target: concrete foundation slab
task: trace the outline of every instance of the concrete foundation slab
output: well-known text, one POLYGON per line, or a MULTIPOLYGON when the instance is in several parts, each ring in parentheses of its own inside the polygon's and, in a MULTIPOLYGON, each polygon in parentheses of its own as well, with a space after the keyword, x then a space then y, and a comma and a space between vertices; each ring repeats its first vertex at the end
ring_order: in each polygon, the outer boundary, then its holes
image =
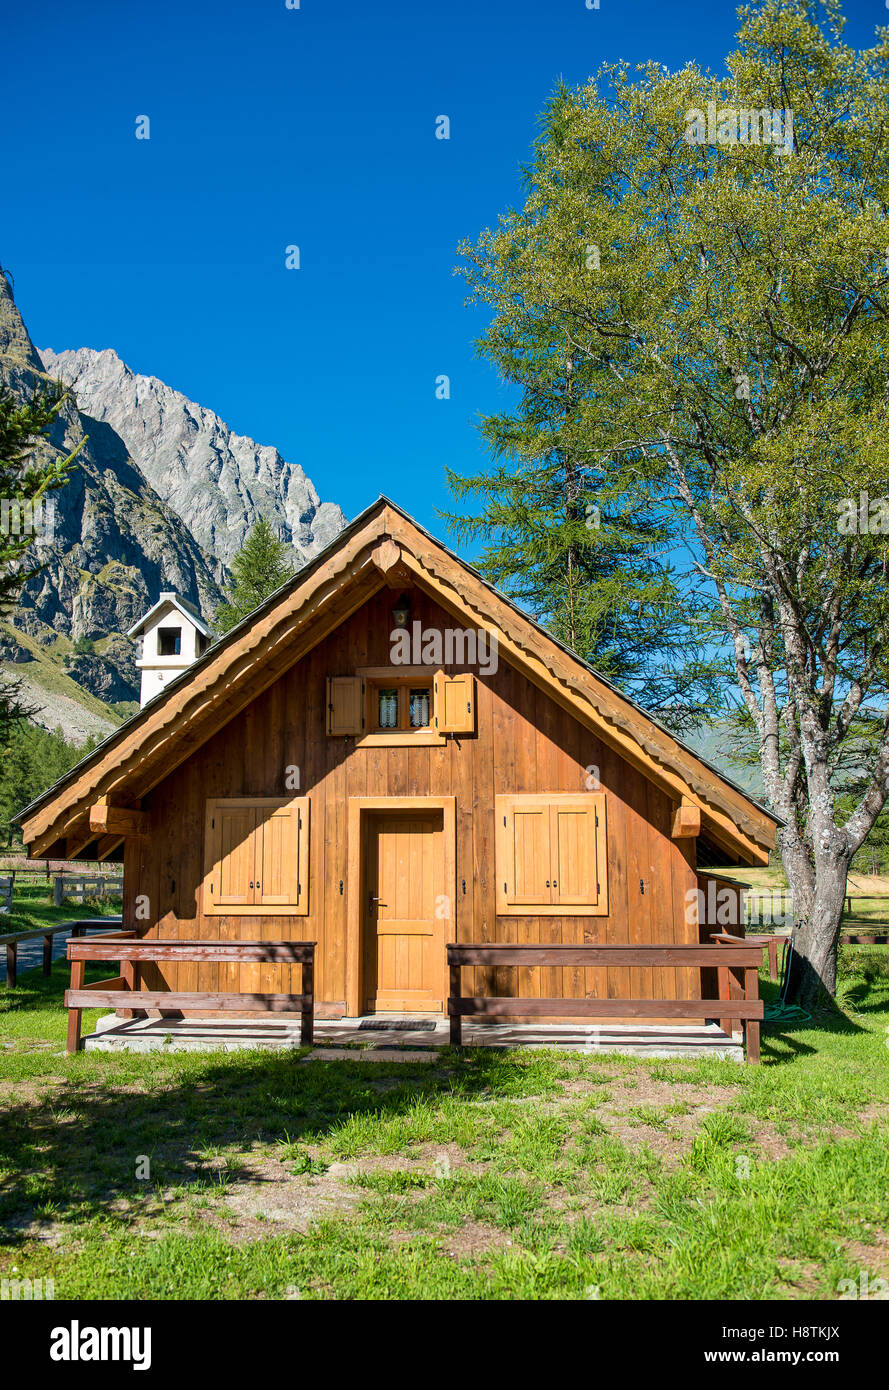
MULTIPOLYGON (((481 1022, 463 1021, 464 1045, 469 1048, 515 1049, 532 1048, 664 1058, 710 1056, 743 1062, 743 1049, 739 1037, 729 1037, 717 1024, 672 1026, 625 1024, 591 1025, 481 1022)), ((111 1012, 98 1020, 95 1032, 83 1038, 83 1048, 92 1051, 231 1051, 262 1048, 300 1048, 300 1019, 278 1016, 251 1018, 119 1018, 111 1012)), ((449 1045, 448 1021, 436 1018, 433 1031, 423 1019, 424 1027, 413 1029, 403 1027, 367 1030, 360 1026, 366 1019, 316 1020, 311 1058, 332 1061, 432 1061, 439 1050, 449 1045)))

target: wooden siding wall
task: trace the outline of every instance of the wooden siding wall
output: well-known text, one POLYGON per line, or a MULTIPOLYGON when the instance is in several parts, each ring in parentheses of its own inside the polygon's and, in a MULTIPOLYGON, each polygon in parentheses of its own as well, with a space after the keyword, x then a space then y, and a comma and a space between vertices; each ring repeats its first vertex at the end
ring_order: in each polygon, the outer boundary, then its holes
MULTIPOLYGON (((125 921, 163 938, 317 940, 316 995, 321 1016, 342 1013, 345 1004, 348 892, 347 799, 354 796, 455 795, 457 820, 456 905, 449 938, 467 942, 697 942, 698 925, 686 923, 686 893, 696 888, 695 840, 671 840, 671 800, 609 750, 559 706, 503 661, 495 676, 477 678, 477 734, 449 739, 444 747, 354 747, 354 738, 329 738, 325 732, 326 676, 388 663, 393 593, 384 589, 152 791, 143 804, 150 813, 150 838, 127 843, 125 870, 125 921), (494 910, 494 796, 503 793, 584 791, 588 767, 596 765, 607 800, 608 917, 496 917, 494 910), (203 916, 200 910, 205 802, 208 797, 286 796, 287 769, 300 768, 299 793, 311 801, 309 915, 304 917, 203 916)), ((653 997, 699 997, 695 971, 503 969, 484 977, 500 993, 653 997)), ((190 990, 291 991, 299 987, 299 967, 184 964, 145 971, 145 987, 190 990)), ((422 592, 413 591, 411 617, 430 629, 452 627, 455 621, 422 592)), ((472 971, 464 972, 465 984, 473 989, 472 971)))

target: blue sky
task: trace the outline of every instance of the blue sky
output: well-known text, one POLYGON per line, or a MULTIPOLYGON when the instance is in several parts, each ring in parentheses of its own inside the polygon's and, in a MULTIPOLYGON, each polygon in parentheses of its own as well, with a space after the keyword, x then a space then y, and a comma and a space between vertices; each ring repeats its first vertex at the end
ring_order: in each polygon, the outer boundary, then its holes
MULTIPOLYGON (((0 263, 13 274, 20 308, 39 348, 113 347, 133 369, 160 378, 306 469, 324 498, 339 501, 349 518, 384 491, 441 535, 436 509, 451 505, 443 470, 477 471, 485 459, 473 422, 510 399, 493 371, 475 356, 473 339, 484 323, 482 310, 465 308, 463 282, 453 275, 459 240, 474 236, 520 197, 519 166, 527 158, 538 114, 558 77, 579 84, 604 61, 655 59, 676 68, 690 58, 719 71, 736 29, 735 5, 701 0, 602 0, 594 11, 582 0, 454 0, 440 5, 394 0, 302 0, 294 11, 281 0, 131 4, 47 0, 5 14, 0 123, 6 201, 0 226, 0 263), (450 117, 451 139, 435 139, 436 116, 450 117), (450 400, 435 400, 435 378, 450 377, 450 400), (150 116, 150 140, 135 139, 136 117, 150 116), (284 266, 288 245, 300 247, 300 270, 284 266)), ((849 0, 847 40, 864 46, 889 15, 883 0, 849 0)))

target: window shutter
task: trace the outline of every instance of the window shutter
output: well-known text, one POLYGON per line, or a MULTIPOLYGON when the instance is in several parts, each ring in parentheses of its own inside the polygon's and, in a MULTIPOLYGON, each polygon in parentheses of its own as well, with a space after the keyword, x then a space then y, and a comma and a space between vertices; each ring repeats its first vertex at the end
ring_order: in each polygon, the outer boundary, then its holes
POLYGON ((206 829, 206 862, 211 905, 216 908, 241 906, 252 903, 254 874, 253 844, 256 812, 252 806, 210 800, 207 804, 206 829))
POLYGON ((567 906, 597 904, 601 886, 604 881, 604 865, 599 864, 597 821, 600 811, 604 829, 604 797, 598 794, 588 794, 577 799, 554 802, 551 807, 551 866, 553 890, 552 902, 567 906))
POLYGON ((568 793, 495 796, 495 859, 497 912, 508 915, 608 915, 605 793, 569 794, 568 793))
POLYGON ((269 798, 208 799, 205 826, 205 867, 202 897, 203 914, 307 915, 309 891, 309 798, 269 798))
POLYGON ((526 906, 532 911, 534 906, 551 903, 550 851, 551 835, 550 806, 544 801, 532 798, 502 797, 496 799, 501 823, 497 826, 499 841, 497 893, 507 905, 526 906))
POLYGON ((469 672, 451 676, 440 673, 435 676, 434 687, 435 711, 435 728, 442 733, 472 733, 475 727, 475 676, 469 672))
POLYGON ((281 806, 258 807, 255 843, 255 884, 254 903, 266 907, 281 905, 295 907, 301 911, 307 911, 308 889, 307 857, 309 813, 309 798, 298 798, 281 806))
POLYGON ((357 676, 328 676, 327 735, 334 736, 359 735, 363 730, 362 679, 357 676))

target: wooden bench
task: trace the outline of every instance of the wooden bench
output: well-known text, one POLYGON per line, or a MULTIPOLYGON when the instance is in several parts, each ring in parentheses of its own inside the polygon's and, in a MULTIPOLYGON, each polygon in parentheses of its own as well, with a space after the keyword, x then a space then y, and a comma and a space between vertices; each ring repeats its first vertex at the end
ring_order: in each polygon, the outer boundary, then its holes
POLYGON ((127 1016, 152 1010, 177 1013, 190 1010, 248 1012, 298 1012, 301 1016, 300 1041, 303 1046, 313 1043, 315 942, 282 942, 246 941, 240 942, 176 941, 136 938, 122 943, 119 938, 97 938, 68 942, 67 955, 71 965, 70 989, 65 993, 65 1005, 69 1009, 67 1051, 79 1051, 82 1009, 106 1007, 124 1011, 127 1016), (150 991, 141 989, 141 967, 144 962, 186 962, 239 964, 252 963, 298 964, 302 967, 301 994, 150 991), (120 961, 122 974, 84 986, 86 961, 120 961))
POLYGON ((105 929, 121 924, 121 917, 109 917, 96 919, 80 919, 58 923, 54 925, 7 934, 0 936, 0 947, 5 945, 7 962, 6 981, 7 988, 15 988, 17 980, 18 946, 19 942, 43 936, 44 940, 42 971, 44 976, 50 976, 54 935, 70 930, 73 937, 81 937, 87 928, 100 927, 105 929))
POLYGON ((497 1019, 511 1016, 601 1018, 701 1018, 707 1021, 719 1019, 724 1031, 730 1032, 733 1020, 741 1022, 748 1063, 760 1062, 760 1023, 764 1015, 764 1003, 759 997, 758 971, 763 956, 759 945, 729 943, 658 945, 522 945, 504 944, 476 945, 448 944, 450 1045, 462 1047, 462 1017, 497 1019), (554 998, 461 995, 461 969, 466 966, 653 968, 716 968, 719 972, 719 999, 554 998), (737 997, 736 972, 742 972, 742 995, 737 997))

